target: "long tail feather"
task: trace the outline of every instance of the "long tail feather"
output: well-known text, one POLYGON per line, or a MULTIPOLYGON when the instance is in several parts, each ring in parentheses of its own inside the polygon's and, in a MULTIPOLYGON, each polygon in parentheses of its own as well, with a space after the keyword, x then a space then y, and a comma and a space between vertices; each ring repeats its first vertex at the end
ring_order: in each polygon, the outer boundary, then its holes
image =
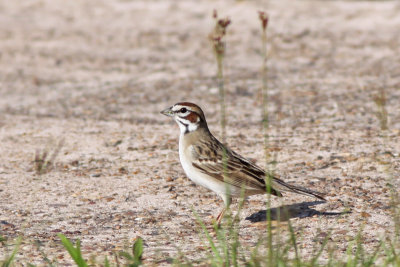
POLYGON ((278 190, 283 191, 287 191, 305 195, 312 196, 324 201, 326 201, 326 199, 324 197, 325 194, 318 192, 302 187, 288 184, 277 178, 273 178, 273 183, 274 183, 279 186, 277 186, 278 190))

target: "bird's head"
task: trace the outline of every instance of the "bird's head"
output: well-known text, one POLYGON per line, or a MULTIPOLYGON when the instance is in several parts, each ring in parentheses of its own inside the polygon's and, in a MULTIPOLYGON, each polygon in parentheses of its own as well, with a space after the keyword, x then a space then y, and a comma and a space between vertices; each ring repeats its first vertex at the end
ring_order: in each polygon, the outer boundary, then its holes
POLYGON ((202 126, 208 127, 207 126, 204 114, 200 107, 195 104, 188 102, 180 102, 162 111, 161 110, 161 114, 171 117, 173 117, 179 126, 182 134, 186 134, 195 131, 202 126))

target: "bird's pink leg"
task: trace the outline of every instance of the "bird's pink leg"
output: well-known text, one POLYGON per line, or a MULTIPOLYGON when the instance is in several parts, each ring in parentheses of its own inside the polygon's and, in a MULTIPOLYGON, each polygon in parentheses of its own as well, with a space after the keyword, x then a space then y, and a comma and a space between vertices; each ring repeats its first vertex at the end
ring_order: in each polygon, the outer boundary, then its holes
POLYGON ((226 208, 225 206, 216 218, 216 220, 218 227, 221 225, 221 222, 224 216, 225 210, 226 212, 226 208))

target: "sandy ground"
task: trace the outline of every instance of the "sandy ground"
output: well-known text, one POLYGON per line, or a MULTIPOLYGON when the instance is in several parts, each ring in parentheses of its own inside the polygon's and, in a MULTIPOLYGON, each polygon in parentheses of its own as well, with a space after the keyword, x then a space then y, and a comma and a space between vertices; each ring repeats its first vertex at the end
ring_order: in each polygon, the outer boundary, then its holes
MULTIPOLYGON (((218 137, 220 132, 218 96, 215 79, 216 67, 207 36, 214 25, 211 16, 213 8, 233 20, 229 29, 225 75, 227 79, 228 142, 233 149, 263 165, 263 140, 259 97, 261 56, 260 30, 257 10, 265 10, 270 14, 269 37, 269 75, 271 152, 277 157, 276 172, 283 180, 328 193, 328 203, 315 202, 312 198, 289 194, 282 199, 272 198, 272 207, 290 207, 290 219, 298 236, 302 255, 308 257, 328 233, 332 233, 330 243, 340 256, 363 225, 363 238, 367 251, 372 251, 387 232, 392 232, 387 165, 394 177, 395 186, 399 186, 400 112, 400 4, 390 1, 272 1, 267 4, 259 1, 95 1, 29 0, 23 1, 1 1, 0 9, 0 234, 9 240, 0 246, 0 259, 11 251, 18 235, 24 238, 16 261, 45 265, 44 255, 60 264, 71 263, 56 234, 62 233, 73 240, 81 239, 84 255, 102 261, 105 256, 129 247, 139 235, 145 242, 145 263, 166 264, 181 250, 190 259, 197 259, 204 255, 206 246, 195 222, 192 208, 207 222, 218 213, 222 203, 213 193, 192 184, 185 176, 178 160, 178 126, 158 112, 181 100, 193 101, 204 108, 211 131, 218 137), (34 161, 37 151, 53 151, 62 139, 64 143, 51 171, 37 176, 34 161), (383 88, 386 93, 389 130, 382 132, 374 99, 383 88), (349 208, 351 213, 339 214, 349 208)), ((253 196, 246 202, 240 225, 242 245, 252 248, 265 230, 265 196, 253 196)))

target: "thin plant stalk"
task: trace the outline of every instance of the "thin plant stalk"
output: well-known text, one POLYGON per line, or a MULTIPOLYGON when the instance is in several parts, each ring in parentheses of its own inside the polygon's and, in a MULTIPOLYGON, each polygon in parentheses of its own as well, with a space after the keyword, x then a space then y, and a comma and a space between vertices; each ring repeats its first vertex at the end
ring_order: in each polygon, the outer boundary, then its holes
POLYGON ((389 146, 388 147, 390 137, 388 133, 389 127, 389 118, 387 110, 387 98, 385 89, 386 87, 386 77, 384 77, 384 83, 380 90, 378 95, 374 97, 374 101, 378 109, 377 116, 380 122, 380 126, 381 134, 383 141, 385 154, 388 154, 387 159, 379 159, 379 163, 383 166, 390 191, 390 205, 392 209, 393 218, 394 224, 394 238, 389 242, 394 242, 392 247, 394 256, 399 262, 399 257, 396 252, 396 248, 400 247, 400 210, 399 206, 400 202, 400 196, 396 187, 393 165, 392 161, 390 157, 391 152, 389 146))
POLYGON ((273 261, 273 254, 272 235, 271 212, 271 204, 270 206, 271 198, 271 176, 270 171, 268 167, 270 157, 268 147, 269 149, 269 135, 268 131, 269 125, 268 102, 268 83, 267 52, 267 30, 268 22, 269 18, 265 12, 259 12, 259 18, 261 22, 262 34, 262 49, 261 47, 262 61, 261 73, 262 85, 261 89, 262 99, 262 119, 264 148, 266 171, 266 178, 265 176, 267 195, 267 212, 266 216, 267 222, 267 234, 268 256, 268 260, 271 265, 273 261))
POLYGON ((223 67, 224 53, 217 52, 216 54, 217 66, 217 74, 218 88, 219 94, 220 110, 220 114, 221 138, 223 143, 227 142, 226 141, 226 110, 225 97, 224 78, 223 67))
MULTIPOLYGON (((212 45, 216 59, 217 63, 217 80, 219 93, 220 113, 221 139, 223 144, 227 143, 226 142, 226 112, 225 95, 224 78, 223 65, 225 56, 226 48, 226 44, 225 40, 226 32, 227 28, 231 22, 229 18, 218 19, 218 14, 214 9, 213 16, 216 22, 214 29, 211 33, 209 37, 212 42, 212 45)), ((223 176, 225 181, 227 174, 227 152, 224 147, 222 160, 223 162, 223 176)), ((228 185, 226 185, 226 195, 224 200, 228 213, 231 200, 229 191, 230 189, 228 185)))

